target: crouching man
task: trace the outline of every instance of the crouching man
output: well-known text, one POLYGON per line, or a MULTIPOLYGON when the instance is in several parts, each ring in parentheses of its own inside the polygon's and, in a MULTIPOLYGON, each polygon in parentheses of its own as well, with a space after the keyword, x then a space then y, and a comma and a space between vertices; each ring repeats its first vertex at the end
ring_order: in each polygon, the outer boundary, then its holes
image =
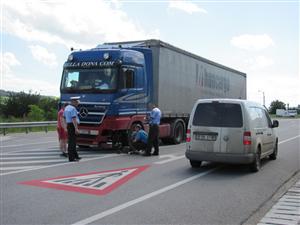
POLYGON ((141 125, 137 124, 134 128, 134 132, 132 134, 132 145, 134 149, 128 153, 133 154, 137 154, 141 152, 139 151, 144 151, 146 148, 147 147, 148 135, 142 128, 141 125))

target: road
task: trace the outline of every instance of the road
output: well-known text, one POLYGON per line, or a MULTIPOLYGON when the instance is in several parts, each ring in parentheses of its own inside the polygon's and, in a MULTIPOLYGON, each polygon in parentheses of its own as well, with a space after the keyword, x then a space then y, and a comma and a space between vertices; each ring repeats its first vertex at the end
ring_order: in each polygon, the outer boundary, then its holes
POLYGON ((8 224, 242 224, 270 199, 278 189, 300 170, 299 158, 300 120, 292 119, 282 119, 277 131, 279 136, 279 152, 277 160, 263 160, 262 167, 258 173, 251 173, 247 166, 206 163, 200 169, 192 169, 184 156, 185 144, 161 146, 159 156, 145 157, 138 155, 119 154, 111 150, 102 151, 91 149, 80 149, 79 153, 83 159, 79 162, 69 162, 64 158, 60 157, 55 132, 43 133, 18 134, 1 137, 1 225, 8 224))

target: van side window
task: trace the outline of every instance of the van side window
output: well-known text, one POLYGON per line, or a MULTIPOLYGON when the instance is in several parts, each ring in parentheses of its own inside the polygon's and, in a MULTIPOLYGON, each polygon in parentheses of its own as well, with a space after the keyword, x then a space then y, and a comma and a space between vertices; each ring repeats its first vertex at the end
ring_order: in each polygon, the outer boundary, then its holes
POLYGON ((267 111, 264 110, 264 113, 266 117, 268 123, 268 127, 271 128, 272 128, 272 121, 267 111))
POLYGON ((260 108, 256 108, 256 110, 259 116, 258 120, 258 124, 257 124, 259 128, 264 128, 269 126, 268 123, 264 110, 263 110, 260 108))

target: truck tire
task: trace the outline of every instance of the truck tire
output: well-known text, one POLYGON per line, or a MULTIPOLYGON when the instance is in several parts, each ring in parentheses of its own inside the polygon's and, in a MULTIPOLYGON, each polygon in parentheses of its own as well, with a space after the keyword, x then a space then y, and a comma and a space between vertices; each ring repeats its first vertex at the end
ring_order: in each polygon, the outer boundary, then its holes
POLYGON ((138 150, 133 146, 132 141, 132 132, 133 132, 135 127, 137 124, 141 125, 142 129, 144 129, 141 123, 133 123, 127 133, 128 136, 127 137, 128 146, 134 151, 138 150))
POLYGON ((173 143, 175 144, 179 144, 183 141, 184 137, 184 126, 182 122, 180 121, 175 121, 175 123, 173 131, 173 143))
POLYGON ((90 148, 90 146, 88 145, 78 145, 79 148, 90 148))

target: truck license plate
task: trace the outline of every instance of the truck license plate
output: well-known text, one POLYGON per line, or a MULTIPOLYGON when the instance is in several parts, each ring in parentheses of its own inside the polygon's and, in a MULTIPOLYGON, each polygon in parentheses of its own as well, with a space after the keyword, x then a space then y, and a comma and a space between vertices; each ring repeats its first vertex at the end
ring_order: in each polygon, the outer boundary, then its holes
POLYGON ((84 130, 80 129, 79 132, 81 134, 89 134, 89 130, 84 130))

